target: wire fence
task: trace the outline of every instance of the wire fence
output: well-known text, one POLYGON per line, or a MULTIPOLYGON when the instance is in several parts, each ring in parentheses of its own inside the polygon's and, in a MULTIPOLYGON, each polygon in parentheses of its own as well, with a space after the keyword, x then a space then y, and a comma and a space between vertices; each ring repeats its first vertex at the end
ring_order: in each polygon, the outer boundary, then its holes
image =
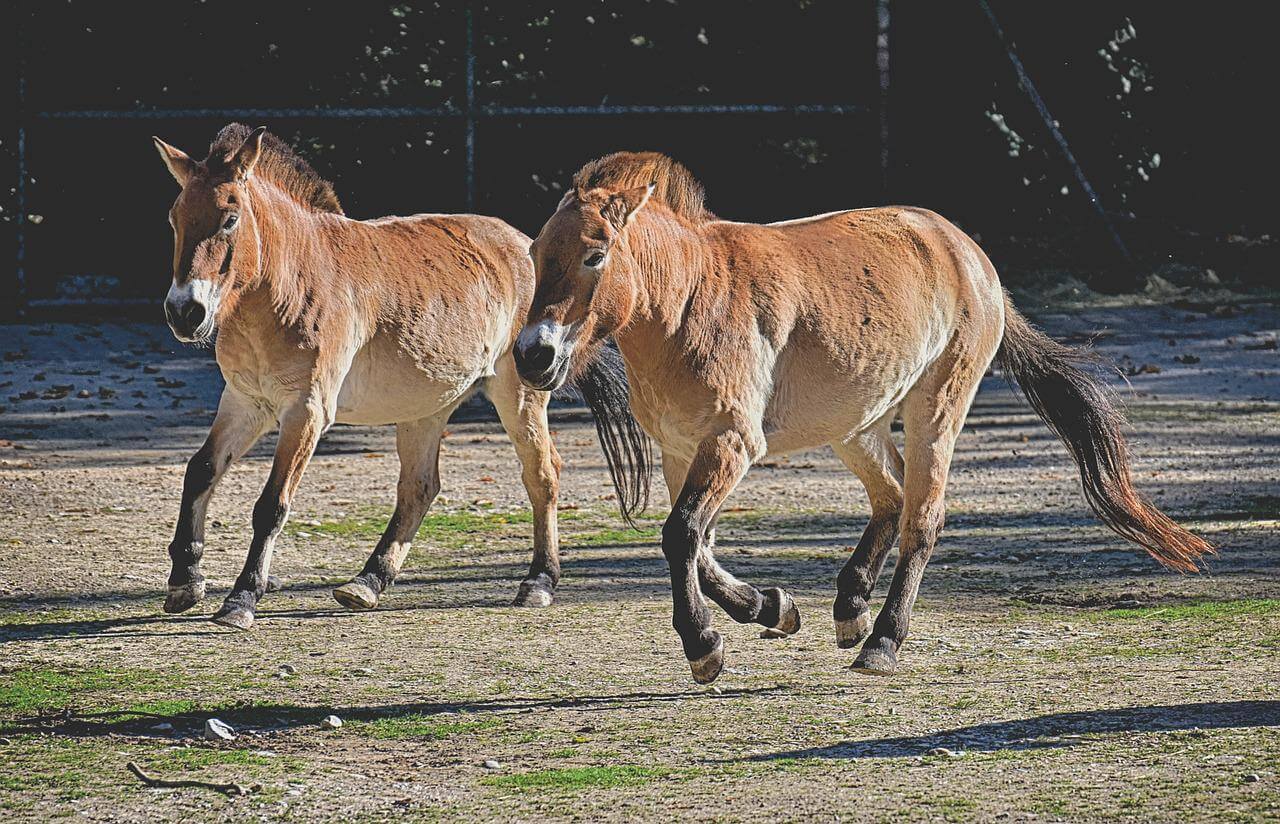
POLYGON ((709 116, 726 115, 812 117, 878 116, 882 176, 887 176, 889 130, 887 111, 889 86, 888 55, 889 0, 876 0, 877 42, 866 46, 875 51, 879 73, 880 97, 876 106, 853 102, 809 103, 755 103, 528 105, 481 104, 476 101, 476 44, 473 3, 467 2, 463 16, 465 31, 462 105, 363 107, 358 106, 162 108, 79 108, 26 111, 26 67, 19 53, 16 161, 16 264, 13 290, 15 314, 20 317, 27 309, 93 305, 105 307, 141 303, 139 299, 30 297, 28 287, 26 242, 28 159, 28 127, 34 123, 64 124, 67 129, 85 121, 178 120, 209 119, 263 121, 290 119, 359 120, 461 120, 466 210, 475 210, 477 195, 476 129, 486 120, 525 118, 672 116, 709 116))

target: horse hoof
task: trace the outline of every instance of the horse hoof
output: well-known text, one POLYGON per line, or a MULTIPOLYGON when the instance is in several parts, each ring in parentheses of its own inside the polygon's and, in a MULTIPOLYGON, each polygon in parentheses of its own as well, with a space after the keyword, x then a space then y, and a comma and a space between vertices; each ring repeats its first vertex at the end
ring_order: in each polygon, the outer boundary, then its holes
POLYGON ((690 660, 689 664, 694 682, 703 685, 709 684, 717 678, 724 666, 724 646, 722 637, 717 634, 715 646, 709 653, 699 658, 690 660))
POLYGON ((858 646, 870 633, 872 626, 870 611, 862 613, 854 618, 835 621, 837 647, 843 649, 848 649, 858 646))
POLYGON ((864 648, 851 667, 853 671, 865 674, 885 677, 893 675, 896 669, 896 655, 884 649, 879 648, 869 649, 864 648))
POLYGON ((332 592, 335 598, 342 606, 355 610, 372 610, 378 605, 379 595, 368 586, 357 581, 352 581, 337 588, 332 592))
POLYGON ((210 619, 216 624, 233 629, 244 630, 250 629, 254 622, 254 615, 252 611, 240 606, 225 606, 210 619))
POLYGON ((795 634, 800 629, 801 623, 800 613, 793 599, 785 590, 777 589, 779 601, 779 619, 772 629, 787 635, 795 634))
POLYGON ((183 612, 189 609, 205 597, 205 585, 204 580, 179 587, 170 587, 163 606, 164 613, 174 614, 183 612))
POLYGON ((518 592, 513 601, 513 607, 543 608, 552 605, 554 598, 554 592, 542 582, 535 580, 527 580, 521 583, 518 592))
POLYGON ((273 576, 268 576, 266 590, 267 593, 280 591, 283 587, 283 581, 279 577, 271 575, 273 576))

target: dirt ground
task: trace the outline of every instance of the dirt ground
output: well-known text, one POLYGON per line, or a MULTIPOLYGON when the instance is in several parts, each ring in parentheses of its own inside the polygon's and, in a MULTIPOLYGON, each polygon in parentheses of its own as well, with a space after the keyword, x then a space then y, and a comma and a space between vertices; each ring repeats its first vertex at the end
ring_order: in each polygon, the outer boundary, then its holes
POLYGON ((497 425, 477 415, 453 425, 442 462, 444 490, 395 589, 375 613, 344 612, 329 591, 359 569, 390 511, 396 467, 391 429, 337 428, 325 438, 304 482, 273 567, 286 588, 265 598, 253 631, 237 634, 207 622, 244 560, 252 502, 269 469, 270 438, 224 480, 213 501, 205 566, 211 596, 181 617, 161 614, 169 541, 185 462, 204 436, 221 384, 207 352, 181 349, 159 324, 0 326, 0 807, 24 821, 60 817, 123 821, 468 819, 967 820, 1263 821, 1280 817, 1280 361, 1277 306, 1258 304, 1212 313, 1174 306, 1084 307, 1037 317, 1055 335, 1096 345, 1132 375, 1126 396, 1139 485, 1159 504, 1222 548, 1201 576, 1168 574, 1096 523, 1085 506, 1066 452, 997 377, 986 382, 957 449, 945 531, 927 573, 898 675, 881 680, 848 671, 854 652, 836 649, 830 612, 835 576, 869 513, 861 488, 826 449, 769 461, 753 470, 720 525, 720 560, 741 577, 794 592, 806 623, 791 640, 769 640, 717 613, 729 667, 711 689, 694 686, 670 625, 669 582, 656 537, 666 499, 661 477, 640 532, 618 522, 590 423, 580 408, 557 408, 553 428, 566 463, 562 499, 564 577, 555 606, 538 611, 508 608, 528 557, 530 523, 513 453, 497 425), (146 787, 125 768, 130 761, 156 777, 243 783, 248 794, 146 787), (217 716, 236 730, 233 742, 203 741, 204 721, 217 716), (345 722, 338 730, 320 727, 331 713, 345 722))

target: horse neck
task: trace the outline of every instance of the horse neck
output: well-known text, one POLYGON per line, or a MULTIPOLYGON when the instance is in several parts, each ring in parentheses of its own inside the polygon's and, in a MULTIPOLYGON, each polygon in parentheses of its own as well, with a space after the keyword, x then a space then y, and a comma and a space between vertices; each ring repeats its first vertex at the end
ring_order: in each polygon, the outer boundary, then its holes
POLYGON ((656 334, 664 338, 673 336, 685 321, 684 314, 690 298, 699 285, 705 282, 713 267, 711 253, 699 228, 665 212, 646 214, 643 208, 627 229, 627 250, 632 281, 635 289, 635 305, 627 326, 619 336, 619 341, 629 331, 641 333, 647 338, 656 334))
POLYGON ((263 290, 271 297, 270 304, 282 323, 293 326, 305 317, 313 325, 326 297, 333 293, 334 280, 341 273, 333 264, 331 237, 335 222, 332 215, 308 210, 270 182, 256 181, 252 184, 260 247, 258 277, 246 288, 263 290))

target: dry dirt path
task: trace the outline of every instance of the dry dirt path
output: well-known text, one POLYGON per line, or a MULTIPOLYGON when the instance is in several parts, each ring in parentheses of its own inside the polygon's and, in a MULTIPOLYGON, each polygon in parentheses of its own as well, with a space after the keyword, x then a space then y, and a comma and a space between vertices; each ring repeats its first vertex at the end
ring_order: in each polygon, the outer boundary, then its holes
POLYGON ((717 613, 730 667, 710 691, 692 685, 672 629, 666 567, 656 543, 664 487, 638 533, 619 525, 589 423, 578 408, 557 409, 554 430, 567 465, 562 496, 566 574, 555 607, 529 612, 506 607, 527 561, 529 523, 513 453, 496 425, 477 417, 454 424, 443 454, 444 492, 385 608, 359 615, 340 610, 328 592, 360 566, 389 512, 396 468, 390 429, 339 428, 328 435, 305 480, 274 568, 287 587, 269 596, 251 633, 229 633, 206 622, 242 563, 252 502, 267 472, 270 443, 259 446, 216 492, 206 558, 211 598, 183 617, 160 614, 169 539, 184 462, 203 437, 220 385, 207 353, 180 350, 160 325, 0 326, 0 807, 29 821, 67 814, 94 820, 408 819, 1039 820, 1274 820, 1280 813, 1280 362, 1277 308, 1257 305, 1227 318, 1166 307, 1081 310, 1038 318, 1054 334, 1081 338, 1100 331, 1099 349, 1134 372, 1127 395, 1140 486, 1161 505, 1224 548, 1204 576, 1169 575, 1096 524, 1085 508, 1066 452, 996 378, 986 383, 958 447, 946 529, 927 574, 899 675, 882 681, 847 671, 853 654, 836 649, 829 615, 835 575, 869 512, 860 488, 827 451, 798 454, 753 469, 720 527, 721 561, 742 577, 795 592, 806 624, 792 640, 765 640, 717 613), (260 784, 242 798, 200 789, 148 789, 125 769, 130 760, 157 776, 260 784), (203 721, 215 715, 237 729, 234 742, 202 741, 203 721), (319 728, 330 713, 346 722, 337 731, 319 728))

